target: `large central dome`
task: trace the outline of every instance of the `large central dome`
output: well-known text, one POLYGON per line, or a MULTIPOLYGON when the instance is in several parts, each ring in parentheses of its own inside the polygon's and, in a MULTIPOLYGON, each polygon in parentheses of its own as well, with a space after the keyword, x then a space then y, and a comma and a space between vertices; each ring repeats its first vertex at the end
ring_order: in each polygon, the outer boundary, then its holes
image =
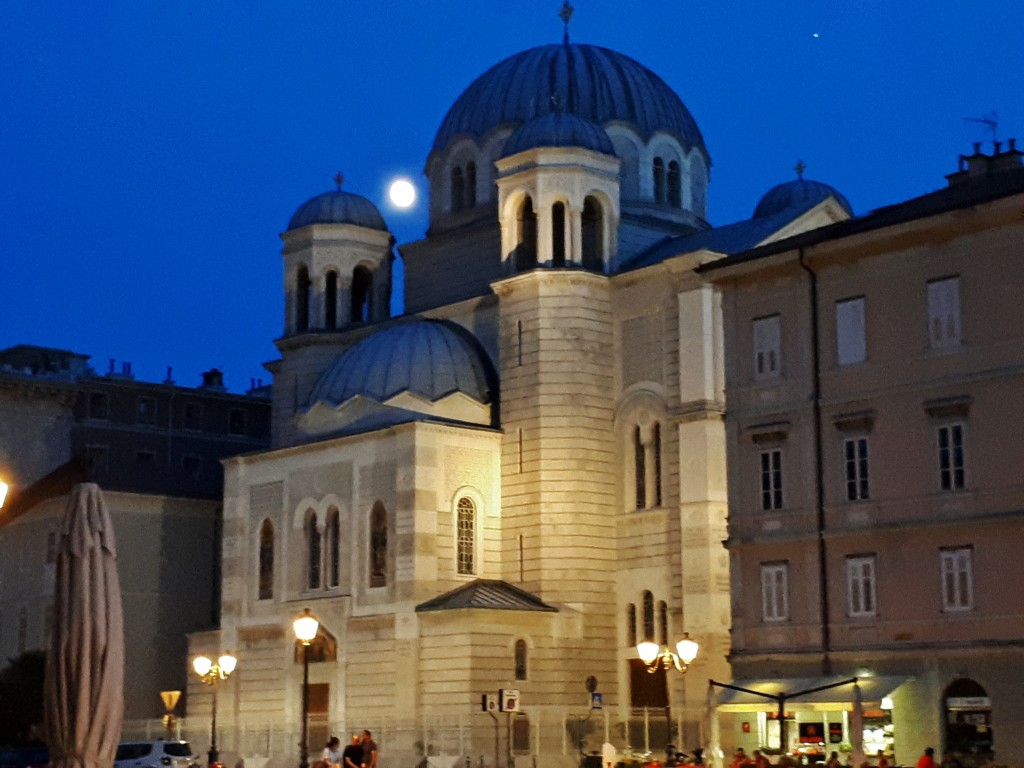
POLYGON ((638 62, 624 55, 602 47, 578 44, 552 44, 523 51, 497 64, 474 81, 452 106, 439 128, 431 153, 444 152, 454 138, 463 135, 473 136, 479 142, 498 126, 522 124, 533 118, 556 111, 565 111, 603 127, 614 122, 629 124, 645 138, 657 131, 673 133, 687 150, 697 148, 707 157, 703 139, 695 121, 682 101, 662 79, 638 62))

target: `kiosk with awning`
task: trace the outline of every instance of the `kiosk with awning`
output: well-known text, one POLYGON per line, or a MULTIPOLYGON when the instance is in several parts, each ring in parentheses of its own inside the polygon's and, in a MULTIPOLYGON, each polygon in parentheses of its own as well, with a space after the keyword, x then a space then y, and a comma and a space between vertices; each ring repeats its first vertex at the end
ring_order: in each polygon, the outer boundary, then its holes
POLYGON ((812 763, 833 751, 849 752, 852 764, 858 766, 869 756, 881 751, 892 754, 894 742, 892 693, 909 678, 886 676, 744 679, 726 683, 709 679, 707 708, 709 745, 714 756, 721 754, 721 716, 726 713, 734 727, 730 742, 749 751, 756 748, 799 757, 802 762, 812 763))

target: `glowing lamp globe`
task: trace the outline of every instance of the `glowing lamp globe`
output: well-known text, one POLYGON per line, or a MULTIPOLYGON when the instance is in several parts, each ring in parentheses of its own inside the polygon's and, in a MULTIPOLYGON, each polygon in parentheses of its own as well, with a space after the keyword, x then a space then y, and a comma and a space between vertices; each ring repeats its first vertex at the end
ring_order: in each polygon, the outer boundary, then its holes
POLYGON ((688 633, 684 633, 683 637, 676 645, 677 654, 684 664, 688 665, 693 662, 697 655, 699 647, 698 643, 689 638, 688 633))
POLYGON ((650 664, 659 656, 660 648, 658 644, 648 641, 637 644, 637 651, 639 656, 646 664, 650 664))
POLYGON ((221 655, 218 660, 218 666, 222 677, 227 677, 233 672, 237 664, 237 658, 231 655, 221 655))
POLYGON ((193 666, 195 673, 201 677, 205 677, 210 671, 212 669, 213 663, 210 658, 203 656, 198 656, 193 661, 193 666))
POLYGON ((313 641, 317 634, 319 626, 319 621, 311 613, 307 607, 301 616, 297 618, 293 621, 293 628, 296 638, 302 643, 307 645, 313 641))

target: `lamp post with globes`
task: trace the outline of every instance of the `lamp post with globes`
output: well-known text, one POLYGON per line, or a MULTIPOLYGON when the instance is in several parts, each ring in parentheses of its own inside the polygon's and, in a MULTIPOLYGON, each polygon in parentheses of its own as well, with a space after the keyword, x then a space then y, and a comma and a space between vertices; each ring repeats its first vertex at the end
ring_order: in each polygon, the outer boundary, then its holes
POLYGON ((216 662, 205 656, 198 656, 193 661, 193 669, 203 683, 211 687, 212 703, 211 726, 211 743, 208 755, 208 766, 213 766, 219 762, 219 753, 216 741, 217 698, 216 689, 218 683, 228 678, 236 668, 237 660, 234 656, 227 654, 219 656, 216 662))
MULTIPOLYGON (((645 664, 648 672, 654 674, 661 668, 667 673, 674 669, 684 674, 697 655, 699 648, 698 643, 691 639, 688 633, 684 633, 682 638, 677 642, 674 649, 660 645, 652 641, 645 641, 638 643, 636 647, 638 655, 645 664)), ((666 706, 666 725, 668 732, 668 738, 671 742, 671 714, 666 706)), ((671 761, 675 758, 673 745, 669 744, 666 748, 666 755, 667 761, 671 761)))
POLYGON ((309 696, 308 668, 309 664, 309 647, 317 635, 319 628, 319 620, 306 608, 303 613, 292 622, 293 630, 297 641, 301 643, 303 648, 302 714, 299 768, 308 768, 308 718, 309 696))

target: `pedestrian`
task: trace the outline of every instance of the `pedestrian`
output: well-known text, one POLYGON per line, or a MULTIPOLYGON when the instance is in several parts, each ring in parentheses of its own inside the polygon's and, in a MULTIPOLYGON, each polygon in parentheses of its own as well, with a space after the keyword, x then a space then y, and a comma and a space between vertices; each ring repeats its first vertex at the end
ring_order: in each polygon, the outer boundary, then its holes
POLYGON ((934 749, 931 747, 927 747, 922 755, 918 760, 916 764, 916 768, 938 768, 934 759, 934 749))
POLYGON ((837 751, 832 751, 830 756, 826 764, 826 768, 842 768, 842 764, 839 758, 837 751))
POLYGON ((883 750, 879 750, 877 753, 877 768, 891 768, 888 761, 883 750))
POLYGON ((320 762, 323 764, 323 768, 341 768, 342 762, 342 754, 340 750, 340 741, 336 736, 331 736, 325 745, 320 762))
MULTIPOLYGON (((362 737, 363 759, 362 768, 377 768, 378 752, 377 744, 373 741, 371 732, 364 729, 362 737)), ((930 768, 936 768, 934 765, 930 768)))
POLYGON ((759 750, 754 750, 753 755, 755 768, 770 768, 770 762, 767 757, 759 750))
POLYGON ((345 748, 342 754, 342 768, 361 768, 363 761, 363 755, 362 736, 357 733, 352 735, 351 741, 345 748))

